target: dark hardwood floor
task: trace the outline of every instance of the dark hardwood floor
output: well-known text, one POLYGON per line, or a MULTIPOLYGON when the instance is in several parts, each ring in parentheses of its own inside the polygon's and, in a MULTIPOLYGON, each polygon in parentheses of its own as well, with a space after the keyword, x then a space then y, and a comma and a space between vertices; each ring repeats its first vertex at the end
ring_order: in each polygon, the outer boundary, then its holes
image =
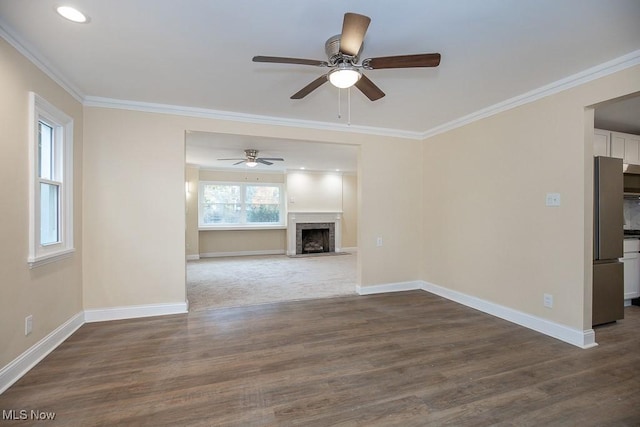
MULTIPOLYGON (((0 410, 56 412, 55 421, 41 421, 41 425, 88 426, 142 425, 341 426, 488 426, 640 426, 640 307, 627 307, 623 321, 596 329, 598 348, 583 350, 422 291, 390 294, 301 301, 197 312, 193 314, 89 324, 85 325, 0 397, 0 410)), ((11 425, 35 424, 34 420, 10 421, 11 425)))

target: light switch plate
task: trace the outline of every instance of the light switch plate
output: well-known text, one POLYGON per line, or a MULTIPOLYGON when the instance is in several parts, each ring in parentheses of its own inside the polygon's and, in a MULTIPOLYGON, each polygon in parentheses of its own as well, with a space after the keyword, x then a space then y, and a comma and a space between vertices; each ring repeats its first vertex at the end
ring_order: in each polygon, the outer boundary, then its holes
POLYGON ((560 206, 561 202, 561 197, 560 193, 547 193, 546 196, 546 206, 553 207, 555 207, 560 206))

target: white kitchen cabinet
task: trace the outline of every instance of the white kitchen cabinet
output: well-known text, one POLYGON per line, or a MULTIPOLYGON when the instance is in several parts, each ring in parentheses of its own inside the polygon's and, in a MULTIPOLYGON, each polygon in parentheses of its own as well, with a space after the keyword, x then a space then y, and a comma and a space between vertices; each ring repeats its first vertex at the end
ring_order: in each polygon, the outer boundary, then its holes
POLYGON ((624 267, 624 300, 640 297, 640 239, 624 239, 624 256, 622 259, 624 267))
POLYGON ((628 134, 617 132, 611 132, 610 141, 610 147, 611 157, 622 158, 625 163, 640 165, 640 136, 636 135, 628 134))
POLYGON ((640 135, 629 134, 600 129, 594 129, 594 138, 593 142, 594 156, 601 156, 618 158, 623 159, 624 163, 640 165, 640 135))
POLYGON ((610 157, 610 138, 611 132, 606 130, 594 129, 594 156, 599 156, 610 157))

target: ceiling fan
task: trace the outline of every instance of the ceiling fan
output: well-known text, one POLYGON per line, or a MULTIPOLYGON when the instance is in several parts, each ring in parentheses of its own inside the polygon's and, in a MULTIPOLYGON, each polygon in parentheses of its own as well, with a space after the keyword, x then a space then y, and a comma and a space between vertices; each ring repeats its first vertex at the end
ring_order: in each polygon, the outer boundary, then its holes
POLYGON ((253 56, 253 62, 261 62, 306 65, 329 68, 329 72, 319 77, 290 97, 292 99, 301 99, 322 85, 328 80, 336 87, 343 88, 355 86, 373 102, 385 96, 384 92, 362 73, 362 69, 367 70, 398 68, 429 67, 437 67, 440 62, 441 55, 437 53, 418 54, 369 58, 363 60, 358 64, 359 56, 362 50, 364 37, 371 20, 369 17, 354 13, 345 13, 343 22, 342 33, 329 38, 325 43, 325 51, 328 57, 327 61, 296 58, 267 56, 253 56))
POLYGON ((249 167, 255 167, 259 163, 267 165, 273 165, 273 161, 284 161, 284 158, 266 158, 258 157, 258 150, 252 149, 244 149, 245 158, 230 158, 216 159, 221 161, 234 160, 238 161, 232 165, 238 165, 244 163, 249 167))

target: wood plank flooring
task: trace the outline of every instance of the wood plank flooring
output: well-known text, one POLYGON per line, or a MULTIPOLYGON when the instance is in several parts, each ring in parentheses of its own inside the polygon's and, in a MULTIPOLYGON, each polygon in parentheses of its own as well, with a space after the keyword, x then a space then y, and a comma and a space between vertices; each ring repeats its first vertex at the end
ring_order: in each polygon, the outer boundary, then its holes
MULTIPOLYGON (((55 421, 40 421, 41 425, 90 426, 104 425, 183 426, 443 426, 640 426, 640 307, 626 307, 624 321, 597 329, 598 348, 583 350, 422 291, 390 294, 346 297, 268 304, 259 306, 202 311, 186 315, 86 324, 0 397, 0 411, 36 410, 56 413, 55 421)), ((30 419, 10 422, 11 426, 38 424, 30 419)))

